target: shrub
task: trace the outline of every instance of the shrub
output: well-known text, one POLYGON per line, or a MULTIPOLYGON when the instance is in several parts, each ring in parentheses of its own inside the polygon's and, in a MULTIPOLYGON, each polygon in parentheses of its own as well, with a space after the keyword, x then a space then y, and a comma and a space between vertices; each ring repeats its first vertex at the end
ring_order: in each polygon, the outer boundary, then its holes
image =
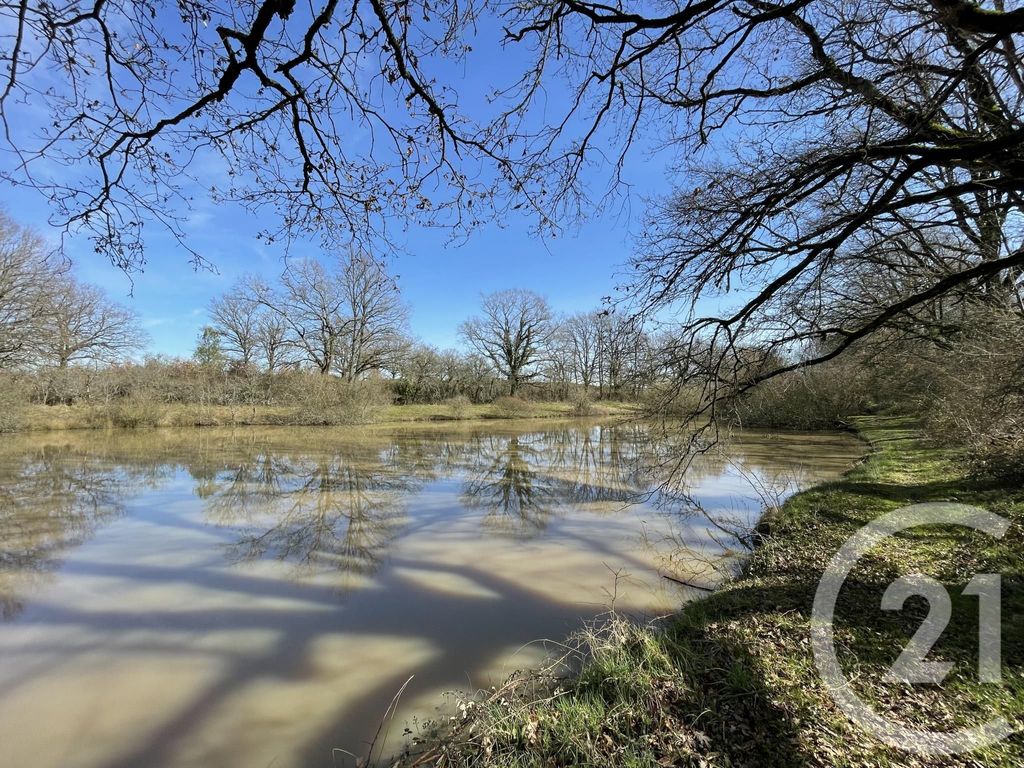
POLYGON ((89 369, 73 367, 69 368, 42 368, 36 371, 32 378, 32 389, 31 398, 33 402, 48 405, 70 405, 87 399, 92 389, 92 380, 95 374, 89 369))
POLYGON ((13 377, 3 376, 0 380, 0 433, 16 431, 22 427, 24 410, 28 396, 22 381, 13 377))
POLYGON ((581 417, 594 415, 595 408, 587 392, 581 390, 574 395, 571 401, 571 409, 573 414, 581 417))
POLYGON ((344 389, 344 396, 340 404, 340 411, 344 423, 351 424, 359 424, 370 423, 379 419, 385 409, 392 405, 394 397, 389 387, 382 381, 375 379, 370 379, 350 383, 344 389))
POLYGON ((444 401, 452 418, 460 420, 468 417, 472 407, 472 402, 466 395, 459 395, 444 401))
POLYGON ((108 410, 110 424, 115 427, 126 428, 154 427, 160 424, 165 414, 165 409, 156 401, 150 397, 140 394, 115 402, 108 410))
POLYGON ((860 368, 845 364, 824 364, 809 369, 790 372, 761 383, 730 405, 732 419, 740 426, 803 429, 809 430, 845 427, 850 418, 868 412, 870 405, 869 389, 860 368))
POLYGON ((496 398, 493 403, 494 413, 501 418, 521 418, 529 413, 529 405, 523 400, 517 397, 507 395, 496 398))
POLYGON ((393 393, 381 380, 364 380, 348 383, 330 376, 308 377, 297 416, 298 423, 309 425, 345 425, 370 423, 378 419, 382 411, 392 403, 393 393))
POLYGON ((975 316, 963 337, 949 350, 934 360, 935 382, 931 392, 921 400, 920 409, 929 433, 942 444, 965 450, 967 461, 976 474, 1024 480, 1024 318, 1014 312, 990 311, 975 316))
POLYGON ((701 387, 694 385, 674 386, 663 383, 655 383, 648 387, 641 396, 640 403, 646 413, 657 416, 669 416, 686 418, 693 414, 700 406, 702 401, 701 387))

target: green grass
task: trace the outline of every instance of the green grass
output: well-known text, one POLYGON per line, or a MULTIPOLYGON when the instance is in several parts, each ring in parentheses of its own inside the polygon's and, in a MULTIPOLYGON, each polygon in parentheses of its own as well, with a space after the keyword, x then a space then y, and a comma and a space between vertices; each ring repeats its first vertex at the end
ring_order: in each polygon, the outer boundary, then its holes
POLYGON ((903 724, 946 730, 978 723, 999 713, 1024 728, 1024 533, 1024 491, 971 480, 960 469, 956 454, 927 445, 907 419, 864 418, 856 426, 873 447, 869 458, 842 479, 796 495, 766 521, 767 538, 751 557, 745 575, 658 625, 640 626, 618 619, 580 635, 573 657, 584 659, 576 675, 564 680, 546 674, 518 675, 502 690, 479 696, 469 705, 470 716, 457 727, 425 738, 403 765, 486 766, 864 766, 1019 766, 1024 764, 1024 739, 1019 735, 986 750, 958 757, 924 758, 886 746, 848 721, 833 703, 817 673, 809 643, 809 614, 817 584, 829 559, 850 534, 879 515, 913 502, 953 500, 985 507, 1011 520, 1011 530, 999 543, 966 529, 931 526, 906 532, 871 551, 852 572, 836 609, 840 660, 856 691, 880 713, 903 724), (941 686, 911 687, 888 683, 881 677, 919 626, 926 604, 910 602, 902 614, 880 611, 881 594, 892 579, 918 570, 946 584, 955 598, 954 619, 928 658, 955 662, 954 670, 941 686), (959 597, 965 582, 981 571, 1002 573, 1003 684, 977 682, 977 599, 959 597))

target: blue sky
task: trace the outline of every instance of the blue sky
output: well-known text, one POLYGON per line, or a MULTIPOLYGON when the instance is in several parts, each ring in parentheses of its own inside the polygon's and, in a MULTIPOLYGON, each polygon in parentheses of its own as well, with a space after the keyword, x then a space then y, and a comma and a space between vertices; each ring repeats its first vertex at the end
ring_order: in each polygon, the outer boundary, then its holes
MULTIPOLYGON (((446 231, 412 225, 397 238, 402 253, 392 262, 404 297, 410 306, 413 335, 439 347, 458 346, 457 324, 475 312, 481 294, 505 288, 528 288, 546 296, 557 311, 572 312, 599 307, 602 297, 614 293, 615 277, 629 257, 644 211, 643 197, 667 191, 666 157, 634 152, 624 174, 632 187, 612 210, 599 214, 551 239, 541 240, 531 232, 532 221, 524 216, 488 224, 457 244, 449 244, 446 231)), ((187 226, 189 244, 216 267, 216 271, 195 270, 178 244, 156 225, 147 226, 145 271, 128 277, 94 252, 85 235, 66 238, 64 246, 79 279, 102 286, 111 297, 132 307, 153 339, 149 352, 177 356, 190 355, 211 299, 229 288, 241 274, 255 272, 273 281, 284 269, 283 251, 257 241, 255 234, 264 222, 237 206, 219 206, 199 198, 187 226)), ((517 51, 500 50, 496 38, 478 47, 473 66, 448 73, 458 88, 460 106, 474 119, 483 102, 482 94, 506 81, 520 55, 517 51)), ((44 197, 27 189, 0 189, 0 204, 16 221, 33 226, 56 243, 61 234, 46 224, 50 212, 44 197)), ((319 242, 293 244, 291 256, 323 256, 319 242)), ((595 168, 592 174, 596 185, 607 179, 608 169, 595 168)), ((10 153, 0 153, 0 163, 10 163, 10 153)), ((43 112, 33 103, 28 114, 43 112)), ((483 29, 484 40, 496 31, 483 29)))
MULTIPOLYGON (((622 211, 598 216, 554 239, 541 240, 530 232, 531 222, 524 218, 481 228, 461 244, 448 244, 444 231, 413 226, 402 239, 403 252, 392 261, 405 300, 410 304, 412 333, 424 341, 440 347, 457 346, 457 324, 475 312, 481 294, 505 288, 529 288, 547 297, 555 310, 567 313, 599 307, 602 297, 613 293, 616 272, 621 272, 632 247, 631 236, 643 210, 638 199, 632 206, 632 217, 622 211)), ((170 237, 155 230, 147 240, 147 267, 130 278, 93 251, 85 237, 69 237, 64 244, 78 278, 102 286, 111 297, 135 309, 152 339, 150 352, 178 356, 190 356, 198 332, 206 320, 206 308, 211 299, 227 290, 239 276, 252 271, 274 280, 284 267, 283 253, 256 241, 255 233, 259 225, 255 216, 228 206, 198 212, 189 224, 190 243, 216 266, 216 272, 192 269, 188 256, 170 237)), ((0 203, 16 221, 33 226, 57 244, 59 232, 47 226, 48 207, 44 198, 20 189, 15 195, 6 188, 0 196, 0 203)), ((319 243, 293 245, 292 256, 322 256, 319 243)))

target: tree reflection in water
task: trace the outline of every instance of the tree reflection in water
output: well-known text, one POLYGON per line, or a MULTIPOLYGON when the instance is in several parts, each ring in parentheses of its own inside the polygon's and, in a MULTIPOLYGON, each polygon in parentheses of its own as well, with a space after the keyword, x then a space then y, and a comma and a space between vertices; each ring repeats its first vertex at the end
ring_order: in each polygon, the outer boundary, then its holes
POLYGON ((237 464, 203 481, 207 518, 219 525, 239 528, 238 540, 230 548, 230 557, 237 562, 270 558, 291 562, 308 569, 327 567, 347 574, 372 575, 387 552, 390 543, 406 524, 405 499, 422 482, 404 466, 387 461, 389 452, 379 445, 343 445, 330 454, 275 453, 269 446, 236 459, 237 464))
MULTIPOLYGON (((612 585, 618 610, 649 616, 682 599, 677 589, 657 574, 684 573, 686 561, 660 562, 637 541, 646 525, 670 553, 676 523, 679 542, 689 545, 708 522, 677 507, 651 505, 650 437, 645 426, 533 421, 519 424, 436 425, 413 428, 178 430, 16 436, 0 442, 0 611, 22 616, 0 627, 0 738, 21 765, 93 764, 110 766, 167 765, 237 766, 269 754, 284 766, 330 761, 332 746, 361 749, 405 680, 416 676, 401 704, 411 707, 461 683, 487 680, 515 647, 539 637, 552 637, 605 609, 612 585), (68 552, 110 521, 109 527, 77 551, 68 552)), ((715 515, 743 488, 742 478, 713 456, 691 474, 689 493, 715 515)), ((730 449, 745 472, 767 477, 785 443, 749 440, 730 449)))
POLYGON ((583 429, 548 429, 525 435, 491 435, 477 438, 468 446, 462 495, 463 505, 486 511, 484 525, 493 530, 521 537, 533 536, 543 531, 552 516, 572 507, 613 503, 620 506, 636 498, 643 491, 638 434, 628 427, 583 429))
POLYGON ((122 515, 124 511, 123 499, 127 488, 153 482, 161 474, 157 468, 150 466, 121 467, 111 465, 94 457, 83 456, 66 445, 45 445, 32 451, 2 456, 0 460, 0 619, 7 620, 16 617, 24 607, 18 595, 23 589, 56 569, 65 550, 86 541, 98 527, 122 515))
POLYGON ((473 510, 483 513, 482 526, 491 533, 522 538, 538 537, 554 518, 571 510, 610 515, 637 500, 652 501, 673 527, 657 548, 674 553, 664 567, 670 572, 675 561, 706 562, 714 573, 746 547, 759 505, 729 509, 708 494, 703 479, 737 477, 734 499, 756 487, 779 489, 805 485, 811 478, 770 476, 769 467, 785 466, 792 473, 808 439, 744 441, 703 457, 673 486, 658 482, 675 450, 673 433, 641 424, 602 426, 549 423, 521 427, 467 426, 363 434, 302 430, 164 430, 149 432, 9 438, 0 453, 0 617, 9 618, 21 611, 18 593, 58 566, 63 550, 86 541, 101 525, 124 514, 125 496, 187 473, 206 520, 233 535, 227 551, 232 562, 283 561, 295 564, 299 575, 340 573, 359 578, 375 572, 400 532, 414 533, 407 504, 427 482, 439 481, 457 489, 456 505, 417 507, 413 516, 420 527, 473 510), (779 452, 794 452, 780 462, 779 452))
POLYGON ((536 469, 541 460, 539 451, 526 437, 495 437, 479 439, 474 455, 476 460, 467 467, 468 476, 463 485, 462 501, 469 508, 480 508, 486 511, 485 526, 497 530, 523 536, 531 535, 543 530, 558 500, 553 487, 536 469))

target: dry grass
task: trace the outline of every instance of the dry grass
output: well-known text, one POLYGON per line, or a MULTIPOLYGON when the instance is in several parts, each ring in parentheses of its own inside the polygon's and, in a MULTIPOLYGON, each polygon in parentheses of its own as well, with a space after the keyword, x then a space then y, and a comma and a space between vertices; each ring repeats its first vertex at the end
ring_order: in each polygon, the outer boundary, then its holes
MULTIPOLYGON (((11 421, 11 427, 21 430, 52 430, 155 426, 164 427, 310 425, 326 424, 327 415, 309 407, 267 406, 235 406, 138 403, 120 403, 109 406, 87 405, 31 405, 20 408, 17 422, 11 421)), ((421 422, 510 418, 565 418, 577 415, 573 403, 543 402, 526 402, 526 407, 515 416, 505 415, 490 404, 460 404, 458 408, 449 403, 422 405, 383 405, 375 403, 365 411, 355 407, 355 420, 334 420, 329 423, 372 423, 382 425, 421 422)), ((601 402, 593 406, 591 416, 622 416, 636 414, 635 407, 627 403, 601 402)))

